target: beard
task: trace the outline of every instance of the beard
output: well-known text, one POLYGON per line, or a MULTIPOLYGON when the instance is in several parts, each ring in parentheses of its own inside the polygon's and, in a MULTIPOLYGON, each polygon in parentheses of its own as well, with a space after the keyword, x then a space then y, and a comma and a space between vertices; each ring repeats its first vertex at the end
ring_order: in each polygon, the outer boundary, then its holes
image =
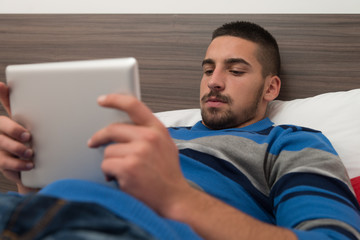
POLYGON ((254 101, 247 107, 242 109, 240 113, 235 114, 234 110, 231 108, 233 101, 231 97, 226 95, 223 95, 219 93, 212 91, 209 94, 205 95, 201 98, 201 102, 204 104, 209 97, 215 97, 223 102, 228 104, 228 109, 221 109, 212 107, 210 108, 201 107, 201 114, 203 123, 209 128, 214 130, 218 130, 237 127, 255 118, 260 100, 261 100, 264 86, 260 87, 256 93, 254 101))

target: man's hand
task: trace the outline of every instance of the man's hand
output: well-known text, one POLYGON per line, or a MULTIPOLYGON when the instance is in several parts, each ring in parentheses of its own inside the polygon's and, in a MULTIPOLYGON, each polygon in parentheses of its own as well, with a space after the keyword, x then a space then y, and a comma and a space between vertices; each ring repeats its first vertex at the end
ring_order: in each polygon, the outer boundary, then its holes
POLYGON ((104 107, 108 107, 127 112, 134 124, 115 123, 97 132, 89 141, 89 147, 98 147, 102 145, 112 143, 105 148, 104 159, 102 166, 104 173, 110 178, 116 178, 122 190, 142 201, 161 215, 165 217, 183 222, 188 224, 205 239, 296 239, 293 233, 288 230, 283 229, 263 223, 249 216, 201 191, 196 190, 187 183, 181 171, 178 156, 178 151, 167 130, 145 105, 132 96, 112 94, 99 98, 99 104, 104 107))
MULTIPOLYGON (((34 189, 27 188, 22 185, 19 172, 32 169, 35 166, 31 160, 34 154, 32 149, 26 146, 27 143, 31 141, 31 135, 28 130, 23 127, 9 118, 5 116, 0 116, 0 170, 5 177, 11 181, 15 182, 17 184, 19 192, 24 193, 31 191, 34 189)), ((9 89, 4 83, 0 82, 0 101, 9 116, 11 116, 9 97, 9 89)))
POLYGON ((159 213, 163 215, 166 204, 171 205, 179 195, 187 191, 191 188, 183 176, 180 167, 177 147, 170 136, 167 130, 145 105, 132 96, 112 94, 100 97, 98 101, 101 106, 116 109, 127 112, 134 124, 114 123, 99 131, 90 139, 88 145, 93 148, 106 144, 112 143, 105 148, 102 170, 109 178, 115 178, 122 190, 142 201, 159 213))

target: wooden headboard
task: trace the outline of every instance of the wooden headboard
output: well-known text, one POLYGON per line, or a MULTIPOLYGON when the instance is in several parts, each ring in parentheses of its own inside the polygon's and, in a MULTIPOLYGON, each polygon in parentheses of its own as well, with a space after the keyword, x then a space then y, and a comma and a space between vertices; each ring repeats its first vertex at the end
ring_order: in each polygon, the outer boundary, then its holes
MULTIPOLYGON (((131 14, 109 15, 96 14, 52 15, 11 15, 0 15, 0 81, 5 81, 5 66, 12 64, 122 57, 133 56, 139 60, 142 98, 154 112, 168 110, 198 107, 198 95, 201 76, 201 63, 210 40, 212 31, 223 23, 236 20, 252 21, 261 25, 270 31, 278 41, 282 59, 282 91, 278 99, 287 100, 312 96, 322 93, 360 88, 360 15, 322 14, 308 15, 294 14, 248 14, 233 15, 225 14, 197 14, 193 15, 183 14, 178 15, 156 14, 135 15, 131 14)), ((14 190, 14 186, 6 181, 0 175, 0 191, 14 190)), ((2 108, 0 114, 5 114, 2 108)))

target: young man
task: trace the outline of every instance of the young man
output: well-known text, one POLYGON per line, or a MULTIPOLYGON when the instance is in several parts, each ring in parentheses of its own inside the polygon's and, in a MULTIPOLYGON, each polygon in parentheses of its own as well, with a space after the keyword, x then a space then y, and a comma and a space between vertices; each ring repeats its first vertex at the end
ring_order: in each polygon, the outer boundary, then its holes
MULTIPOLYGON (((99 104, 104 107, 114 108, 127 112, 134 123, 130 125, 117 123, 100 130, 89 140, 88 145, 93 148, 112 142, 105 150, 102 169, 107 178, 116 179, 121 190, 116 190, 81 181, 65 180, 51 184, 29 199, 30 205, 23 202, 30 197, 4 195, 0 199, 0 207, 7 203, 12 209, 22 202, 25 209, 38 203, 52 203, 44 211, 57 220, 47 222, 51 227, 42 228, 37 234, 44 235, 50 232, 63 232, 66 225, 70 220, 69 213, 61 215, 63 207, 80 202, 94 204, 82 212, 98 211, 93 215, 101 224, 107 215, 115 223, 114 216, 132 222, 127 224, 131 230, 140 226, 145 232, 138 229, 137 233, 145 238, 151 238, 147 233, 161 239, 217 239, 358 239, 360 235, 360 218, 359 207, 353 194, 345 170, 330 143, 320 132, 295 126, 275 126, 265 115, 267 104, 278 96, 280 88, 279 70, 280 60, 276 41, 267 31, 255 24, 244 22, 236 22, 224 25, 215 31, 202 65, 204 73, 201 81, 200 102, 203 120, 190 128, 166 129, 144 104, 130 96, 110 95, 99 97, 99 104), (62 227, 52 226, 54 221, 62 227), (9 204, 9 198, 16 203, 9 204)), ((21 191, 29 190, 22 186, 17 172, 33 168, 33 164, 19 159, 31 159, 33 152, 23 144, 30 140, 30 133, 8 118, 2 117, 0 121, 0 167, 4 175, 16 182, 21 191)), ((81 228, 91 228, 93 234, 116 232, 116 226, 107 231, 102 226, 94 230, 87 215, 88 224, 81 228)), ((10 113, 7 86, 0 84, 2 103, 10 113)), ((7 219, 14 215, 8 210, 1 225, 6 229, 7 236, 15 233, 7 219)), ((70 234, 81 234, 74 230, 70 234)), ((72 208, 75 213, 81 210, 72 208)), ((33 229, 30 223, 29 232, 33 229)))

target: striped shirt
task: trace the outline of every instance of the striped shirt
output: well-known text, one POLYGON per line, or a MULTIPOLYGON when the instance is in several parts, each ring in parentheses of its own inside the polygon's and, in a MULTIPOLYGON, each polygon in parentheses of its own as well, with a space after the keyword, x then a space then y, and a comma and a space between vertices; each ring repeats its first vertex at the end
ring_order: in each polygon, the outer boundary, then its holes
POLYGON ((177 145, 179 150, 182 169, 186 178, 204 191, 248 214, 262 221, 291 229, 301 239, 360 239, 360 208, 355 196, 345 169, 337 154, 331 144, 321 132, 306 128, 289 125, 275 126, 268 118, 246 127, 220 130, 210 130, 200 122, 192 127, 170 128, 169 131, 177 145))

